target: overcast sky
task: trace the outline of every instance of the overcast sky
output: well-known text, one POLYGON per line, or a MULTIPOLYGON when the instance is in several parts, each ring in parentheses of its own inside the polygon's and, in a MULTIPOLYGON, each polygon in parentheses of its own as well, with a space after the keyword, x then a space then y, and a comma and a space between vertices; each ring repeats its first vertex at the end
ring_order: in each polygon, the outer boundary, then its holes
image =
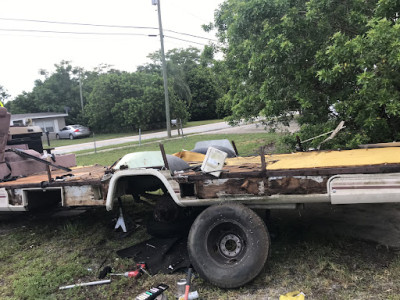
MULTIPOLYGON (((148 37, 147 34, 158 34, 158 30, 91 26, 51 23, 57 22, 105 25, 154 27, 158 28, 157 6, 152 5, 152 0, 57 0, 0 0, 0 36, 1 40, 0 55, 0 85, 4 87, 13 98, 24 91, 31 92, 35 80, 41 78, 38 71, 44 69, 50 72, 54 71, 54 65, 64 60, 71 61, 73 66, 79 66, 89 70, 103 63, 108 64, 119 70, 134 71, 137 66, 148 62, 146 55, 160 49, 160 37, 148 37), (52 33, 48 31, 67 32, 96 33, 92 34, 52 33), (105 33, 123 33, 128 35, 100 35, 105 33), (31 22, 26 20, 47 21, 51 22, 31 22), (129 35, 133 33, 138 35, 129 35)), ((203 44, 208 44, 207 40, 176 34, 168 30, 214 39, 214 34, 205 33, 201 28, 201 24, 207 24, 213 21, 214 12, 224 0, 160 0, 165 40, 165 50, 194 46, 202 48, 204 46, 166 37, 169 36, 203 44)))

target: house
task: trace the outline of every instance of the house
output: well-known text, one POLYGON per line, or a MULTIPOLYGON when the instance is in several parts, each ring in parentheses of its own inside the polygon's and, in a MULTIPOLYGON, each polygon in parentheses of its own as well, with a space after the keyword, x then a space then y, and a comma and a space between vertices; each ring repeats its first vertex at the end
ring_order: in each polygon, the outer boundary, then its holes
POLYGON ((61 129, 66 126, 65 118, 69 115, 65 113, 58 113, 46 112, 44 113, 37 113, 21 114, 17 114, 11 115, 10 125, 33 125, 41 127, 43 132, 49 131, 48 132, 53 134, 61 129))

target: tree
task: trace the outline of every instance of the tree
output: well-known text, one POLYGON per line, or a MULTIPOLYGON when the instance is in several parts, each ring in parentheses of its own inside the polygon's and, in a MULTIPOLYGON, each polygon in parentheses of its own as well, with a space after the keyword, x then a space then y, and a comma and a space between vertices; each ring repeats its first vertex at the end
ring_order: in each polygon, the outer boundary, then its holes
MULTIPOLYGON (((141 71, 133 73, 124 72, 107 74, 101 75, 94 84, 93 89, 89 97, 89 102, 85 109, 89 124, 94 130, 102 132, 109 132, 132 131, 132 129, 149 129, 164 128, 165 124, 165 111, 163 82, 161 74, 154 74, 141 71)), ((186 113, 187 109, 184 103, 178 100, 173 90, 169 89, 170 95, 171 116, 186 121, 188 117, 186 113)))
POLYGON ((5 88, 1 85, 0 86, 0 101, 4 104, 5 104, 7 100, 10 96, 5 88))
POLYGON ((397 30, 399 23, 398 17, 399 7, 398 1, 376 0, 361 1, 357 0, 340 1, 322 0, 273 1, 261 0, 228 0, 223 3, 217 12, 214 25, 218 31, 219 39, 223 44, 229 81, 229 91, 223 99, 225 106, 232 106, 231 122, 242 118, 250 119, 260 115, 276 121, 287 121, 296 112, 300 112, 299 120, 302 125, 302 138, 308 137, 334 128, 341 120, 345 120, 348 125, 346 129, 349 133, 342 141, 344 145, 353 146, 359 142, 371 142, 386 141, 395 137, 389 128, 397 125, 398 106, 394 104, 399 102, 397 80, 398 69, 395 46, 399 43, 400 36, 397 30), (371 58, 367 63, 363 63, 362 54, 369 53, 371 58), (375 68, 379 62, 378 58, 384 59, 384 75, 381 67, 375 68), (384 121, 378 121, 377 117, 388 120, 393 125, 383 125, 384 121), (383 33, 385 42, 383 46, 378 46, 383 33), (388 99, 374 104, 374 99, 388 99), (384 134, 371 134, 382 129, 384 134), (376 81, 370 78, 372 72, 376 81), (363 71, 368 64, 367 73, 363 71))
POLYGON ((372 141, 392 141, 400 139, 400 59, 400 24, 393 20, 374 18, 368 23, 368 31, 364 34, 351 38, 341 33, 334 34, 332 45, 328 46, 326 50, 317 56, 321 69, 318 73, 319 79, 323 82, 343 88, 332 91, 331 97, 335 100, 331 104, 337 115, 346 120, 348 125, 356 132, 350 141, 354 144, 365 143, 372 141))
POLYGON ((79 68, 75 68, 67 61, 62 61, 61 63, 55 65, 56 71, 51 74, 44 70, 40 70, 40 73, 45 79, 39 79, 35 81, 35 85, 31 93, 25 92, 17 97, 10 105, 11 111, 13 113, 26 113, 49 112, 65 112, 67 109, 69 114, 66 121, 70 123, 75 123, 81 113, 81 108, 79 92, 79 68))
MULTIPOLYGON (((168 79, 169 88, 172 88, 177 100, 188 106, 191 120, 200 120, 217 118, 216 107, 217 101, 221 94, 221 90, 215 75, 212 70, 213 64, 213 49, 207 46, 201 54, 199 49, 192 47, 184 49, 173 49, 167 52, 166 56, 168 79)), ((138 68, 139 72, 144 72, 158 74, 161 72, 161 64, 159 52, 155 52, 147 56, 152 59, 151 63, 138 68)))
POLYGON ((39 72, 42 78, 36 80, 32 92, 24 92, 16 97, 15 101, 10 101, 9 105, 11 113, 28 113, 51 112, 56 112, 63 113, 67 111, 69 115, 66 119, 67 123, 72 124, 87 124, 87 119, 85 115, 82 111, 80 96, 79 81, 82 81, 82 90, 84 107, 95 82, 101 74, 107 74, 118 73, 119 71, 113 69, 108 65, 100 65, 92 71, 87 71, 80 67, 76 67, 67 61, 62 61, 58 64, 55 64, 56 69, 52 74, 42 68, 39 72))
POLYGON ((211 69, 203 66, 199 66, 191 70, 187 76, 188 77, 187 81, 191 91, 192 91, 192 99, 190 105, 191 120, 204 120, 217 118, 217 101, 220 96, 219 90, 216 84, 215 77, 211 69))

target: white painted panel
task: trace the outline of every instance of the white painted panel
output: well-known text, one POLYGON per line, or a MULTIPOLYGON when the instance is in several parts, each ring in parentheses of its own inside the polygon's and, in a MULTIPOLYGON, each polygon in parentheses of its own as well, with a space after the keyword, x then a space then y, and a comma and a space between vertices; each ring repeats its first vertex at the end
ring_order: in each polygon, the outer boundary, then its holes
POLYGON ((400 174, 396 173, 392 174, 366 174, 344 175, 339 175, 331 178, 328 184, 328 192, 330 196, 332 204, 346 204, 369 203, 387 203, 400 202, 400 174))

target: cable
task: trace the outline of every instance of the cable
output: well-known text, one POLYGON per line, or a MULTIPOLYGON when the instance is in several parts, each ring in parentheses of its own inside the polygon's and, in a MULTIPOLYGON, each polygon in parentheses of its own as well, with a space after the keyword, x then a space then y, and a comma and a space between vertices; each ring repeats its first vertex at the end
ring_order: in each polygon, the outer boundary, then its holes
POLYGON ((30 22, 45 23, 56 24, 69 25, 90 26, 97 27, 124 28, 145 29, 151 29, 158 30, 158 27, 135 26, 121 25, 109 25, 101 24, 81 23, 70 22, 50 21, 44 20, 26 19, 10 18, 6 18, 0 17, 0 20, 17 21, 30 22))
POLYGON ((61 31, 44 30, 28 29, 8 29, 0 28, 0 31, 4 31, 21 32, 28 32, 47 33, 51 33, 70 34, 74 34, 93 35, 130 35, 145 36, 149 36, 149 34, 133 33, 119 33, 91 32, 81 32, 61 31))
MULTIPOLYGON (((71 25, 99 27, 116 28, 142 29, 158 30, 158 27, 137 26, 123 25, 110 25, 102 24, 82 23, 66 22, 52 21, 42 20, 26 19, 10 18, 6 18, 0 17, 0 20, 17 21, 28 22, 47 23, 54 24, 71 25)), ((217 42, 216 40, 191 34, 179 32, 174 30, 164 29, 164 31, 165 31, 177 34, 189 36, 196 38, 208 40, 212 41, 217 42)))
MULTIPOLYGON (((0 28, 0 31, 22 32, 41 33, 47 33, 64 34, 68 34, 89 35, 104 35, 125 36, 144 36, 148 37, 157 36, 152 34, 130 33, 122 33, 114 32, 116 33, 96 32, 82 32, 60 31, 44 30, 28 29, 8 29, 0 28)), ((182 41, 196 44, 204 46, 208 44, 206 44, 192 41, 175 37, 164 35, 164 37, 168 38, 182 41)))
POLYGON ((197 38, 203 39, 215 42, 219 42, 217 40, 209 38, 200 37, 195 35, 184 33, 180 33, 176 31, 166 29, 163 31, 165 31, 177 34, 184 35, 197 38))
POLYGON ((206 45, 208 44, 200 43, 188 40, 178 38, 165 35, 163 36, 166 38, 168 38, 182 41, 196 44, 205 46, 206 45))

